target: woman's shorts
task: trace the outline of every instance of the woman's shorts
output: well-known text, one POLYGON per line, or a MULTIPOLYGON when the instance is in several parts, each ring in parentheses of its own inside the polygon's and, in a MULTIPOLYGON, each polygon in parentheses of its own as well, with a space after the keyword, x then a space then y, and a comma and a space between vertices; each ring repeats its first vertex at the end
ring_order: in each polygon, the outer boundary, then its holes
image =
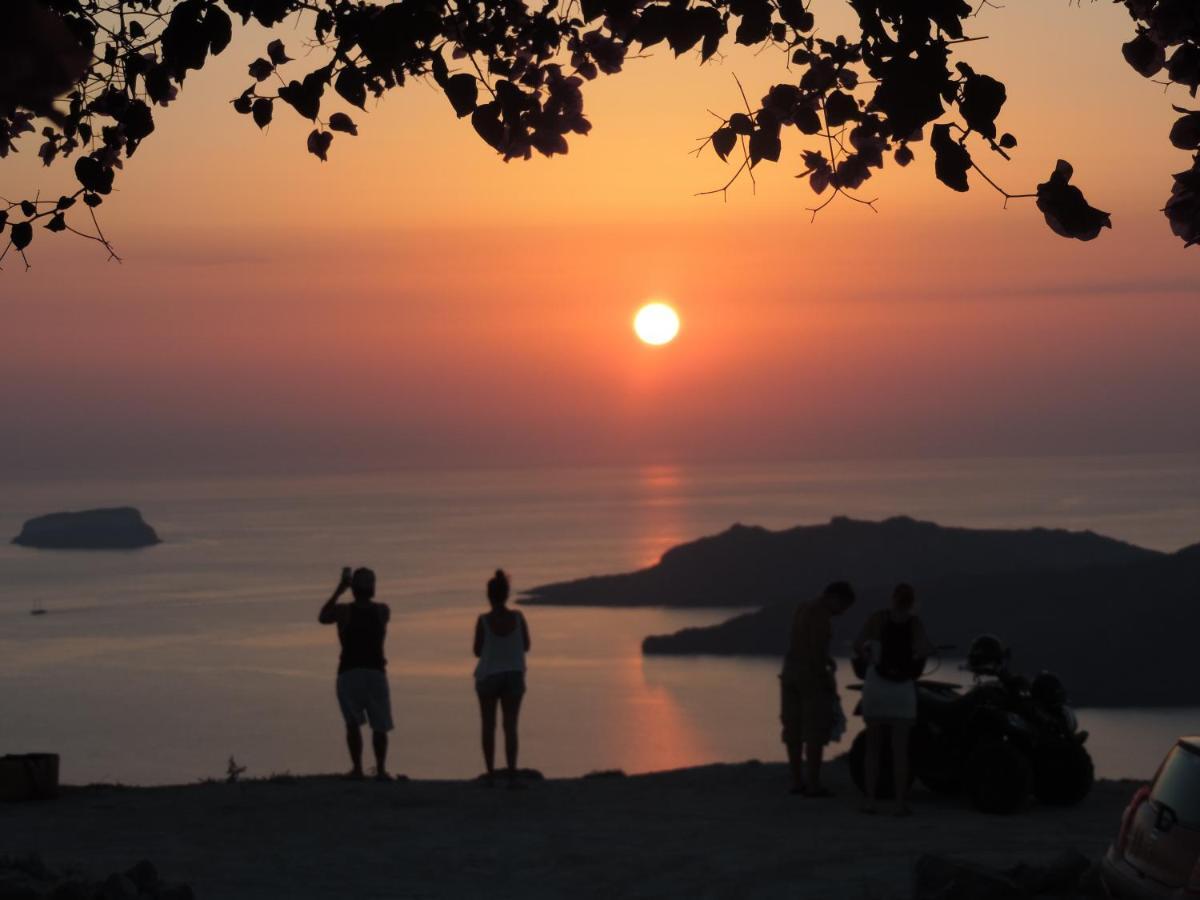
POLYGON ((872 667, 868 672, 864 682, 862 701, 862 714, 865 720, 897 721, 902 722, 915 720, 917 713, 917 699, 915 683, 911 681, 896 682, 886 679, 872 667))
POLYGON ((374 732, 387 732, 393 729, 389 687, 385 671, 370 669, 351 669, 339 674, 337 678, 337 696, 340 708, 347 726, 356 727, 368 722, 374 732))
POLYGON ((510 671, 492 674, 476 681, 476 693, 482 699, 514 698, 522 696, 526 690, 525 683, 525 673, 520 671, 510 671))

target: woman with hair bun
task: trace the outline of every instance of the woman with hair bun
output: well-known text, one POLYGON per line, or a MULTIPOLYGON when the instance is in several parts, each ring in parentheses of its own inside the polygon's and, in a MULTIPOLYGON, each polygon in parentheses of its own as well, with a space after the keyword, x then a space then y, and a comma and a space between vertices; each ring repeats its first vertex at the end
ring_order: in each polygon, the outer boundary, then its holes
POLYGON ((495 733, 497 706, 501 710, 505 744, 505 754, 510 787, 517 787, 518 718, 525 689, 525 655, 531 648, 530 632, 523 614, 507 607, 510 590, 508 575, 499 568, 487 583, 486 594, 492 610, 477 617, 473 648, 478 661, 475 671, 475 683, 482 720, 482 746, 489 786, 494 783, 495 733))
POLYGON ((866 724, 865 799, 862 812, 875 813, 885 733, 890 733, 894 787, 898 816, 912 815, 907 799, 910 779, 909 758, 909 740, 917 715, 917 682, 933 649, 923 624, 916 614, 916 595, 911 585, 901 582, 893 591, 891 607, 875 612, 867 621, 854 647, 856 657, 866 669, 863 690, 862 711, 866 724))

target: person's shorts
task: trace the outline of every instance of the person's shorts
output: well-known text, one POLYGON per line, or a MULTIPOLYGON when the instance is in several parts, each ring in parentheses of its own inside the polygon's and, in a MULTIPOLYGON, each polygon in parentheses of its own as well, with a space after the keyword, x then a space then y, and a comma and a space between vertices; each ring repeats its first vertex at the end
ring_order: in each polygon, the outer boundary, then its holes
POLYGON ((525 673, 520 671, 511 671, 493 674, 476 680, 476 693, 482 699, 510 698, 522 696, 526 690, 525 683, 525 673))
POLYGON ((782 740, 785 745, 794 746, 807 743, 825 744, 830 741, 834 722, 834 704, 836 695, 825 689, 808 687, 781 679, 781 704, 782 740))
POLYGON ((873 666, 865 676, 862 697, 862 712, 864 719, 868 721, 906 723, 915 721, 917 714, 917 702, 916 687, 913 681, 896 682, 885 679, 873 666))
POLYGON ((337 678, 337 697, 342 714, 347 725, 354 728, 368 722, 374 732, 387 732, 393 729, 389 687, 386 672, 373 669, 351 669, 339 674, 337 678))

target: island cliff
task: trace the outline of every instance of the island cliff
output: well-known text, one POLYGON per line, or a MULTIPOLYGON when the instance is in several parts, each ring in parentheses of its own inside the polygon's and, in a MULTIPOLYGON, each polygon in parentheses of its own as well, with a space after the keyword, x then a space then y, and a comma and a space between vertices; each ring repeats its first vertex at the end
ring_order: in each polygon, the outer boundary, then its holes
POLYGON ((155 545, 161 542, 154 529, 146 523, 138 510, 130 507, 120 507, 56 513, 35 517, 25 522, 19 534, 13 539, 12 543, 29 547, 45 549, 133 549, 155 545))

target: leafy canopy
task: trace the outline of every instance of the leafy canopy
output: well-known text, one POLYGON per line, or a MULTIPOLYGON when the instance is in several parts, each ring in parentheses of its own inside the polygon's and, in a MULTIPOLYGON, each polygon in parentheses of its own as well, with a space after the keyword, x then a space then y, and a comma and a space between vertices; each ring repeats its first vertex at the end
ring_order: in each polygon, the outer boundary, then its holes
MULTIPOLYGON (((93 212, 112 191, 115 172, 155 130, 156 108, 174 105, 189 74, 226 49, 236 28, 253 20, 269 28, 294 18, 305 39, 294 59, 281 39, 273 39, 247 67, 247 86, 231 106, 261 129, 285 111, 313 122, 306 149, 325 162, 339 136, 357 136, 358 125, 347 113, 322 114, 334 94, 356 109, 415 78, 430 78, 440 86, 454 112, 505 160, 566 153, 572 141, 590 131, 582 94, 587 81, 621 72, 627 57, 658 45, 707 60, 729 43, 782 48, 790 58, 788 78, 725 118, 704 143, 723 159, 741 159, 728 185, 761 163, 780 161, 784 137, 801 140, 804 179, 826 204, 840 195, 870 205, 856 193, 887 160, 904 167, 927 139, 939 181, 962 192, 978 179, 1001 191, 978 165, 977 155, 990 151, 1006 159, 1018 141, 997 124, 1007 98, 1004 83, 953 58, 957 45, 970 40, 964 26, 977 10, 963 0, 846 0, 858 16, 858 33, 829 39, 816 36, 811 0, 545 0, 401 0, 389 4, 350 0, 4 0, 0 5, 0 158, 33 135, 45 165, 72 158, 78 189, 55 200, 0 201, 0 233, 23 258, 38 226, 52 232, 71 231, 99 241, 114 255, 93 212)), ((1135 34, 1121 51, 1137 73, 1185 86, 1194 99, 1200 80, 1200 3, 1195 0, 1114 0, 1129 8, 1135 34)), ((1033 197, 1051 229, 1065 237, 1090 241, 1111 224, 1109 215, 1091 206, 1072 181, 1072 166, 1061 159, 1035 192, 1004 197, 1033 197)), ((1170 133, 1172 144, 1193 154, 1191 168, 1176 175, 1165 211, 1174 232, 1188 245, 1200 242, 1200 112, 1176 107, 1181 116, 1170 133)))

